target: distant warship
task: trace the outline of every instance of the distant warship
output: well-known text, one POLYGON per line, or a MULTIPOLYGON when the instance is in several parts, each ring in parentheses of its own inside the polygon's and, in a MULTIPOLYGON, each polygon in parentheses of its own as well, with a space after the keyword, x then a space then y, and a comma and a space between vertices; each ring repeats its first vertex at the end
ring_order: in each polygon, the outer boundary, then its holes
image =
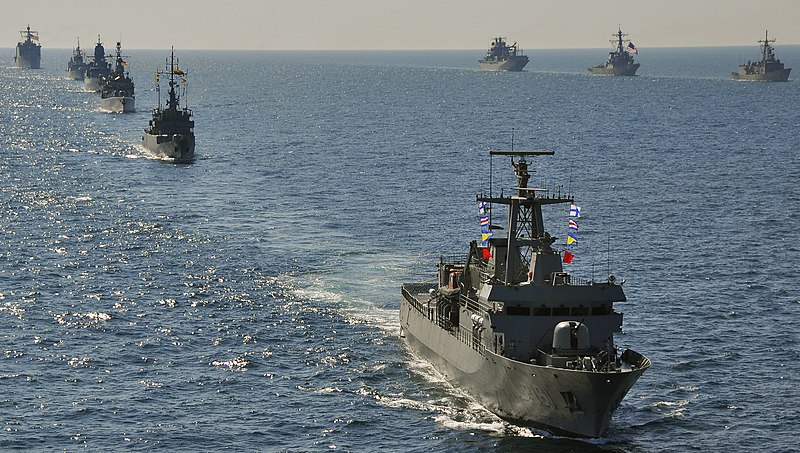
POLYGON ((611 44, 616 48, 610 52, 606 62, 587 69, 593 75, 635 76, 640 64, 634 62, 633 54, 638 54, 638 51, 632 42, 624 38, 628 34, 623 34, 619 28, 618 32, 612 34, 611 44))
POLYGON ((765 40, 759 40, 761 51, 761 59, 755 62, 749 61, 739 66, 738 72, 732 72, 732 78, 736 80, 759 81, 780 81, 784 82, 788 80, 791 68, 785 68, 783 63, 775 57, 773 48, 771 44, 776 40, 768 40, 768 30, 765 35, 765 40))
POLYGON ((480 69, 495 71, 520 71, 525 67, 529 60, 527 56, 523 55, 521 50, 517 50, 517 44, 515 43, 511 46, 507 45, 504 37, 496 37, 493 41, 484 58, 478 61, 480 69))
MULTIPOLYGON (((466 257, 443 259, 438 263, 438 281, 431 283, 403 283, 400 310, 401 335, 414 352, 429 362, 449 381, 473 396, 483 405, 503 418, 518 424, 542 427, 555 433, 581 437, 599 437, 606 431, 615 409, 640 376, 651 364, 648 358, 630 349, 620 353, 614 343, 614 333, 621 332, 622 314, 614 309, 613 303, 626 300, 621 284, 611 275, 605 282, 581 281, 563 270, 561 252, 552 246, 556 239, 543 229, 542 206, 574 202, 572 196, 530 187, 527 157, 555 154, 551 151, 491 151, 491 155, 509 156, 518 181, 510 196, 479 195, 476 200, 490 213, 494 207, 504 206, 507 213, 506 237, 484 236, 484 242, 472 241, 466 257)), ((488 217, 480 219, 487 229, 500 230, 488 217)))
POLYGON ((93 59, 89 64, 86 75, 84 79, 84 86, 86 90, 99 92, 102 88, 101 79, 111 73, 111 69, 110 65, 106 60, 106 56, 104 47, 101 42, 100 35, 98 35, 98 41, 94 49, 93 59))
POLYGON ((16 48, 15 63, 16 67, 28 69, 39 69, 41 65, 41 44, 39 44, 39 37, 37 31, 32 31, 28 25, 26 30, 20 32, 22 39, 22 41, 18 43, 16 48))
POLYGON ((78 45, 73 51, 73 55, 68 63, 67 70, 67 78, 71 80, 78 80, 83 81, 89 66, 89 64, 84 60, 85 52, 81 50, 79 40, 78 45))
POLYGON ((115 113, 127 113, 135 111, 135 106, 134 83, 125 69, 127 65, 121 54, 121 43, 117 41, 116 50, 116 55, 114 68, 111 73, 101 79, 101 109, 115 113))
POLYGON ((180 108, 180 97, 175 87, 180 83, 174 79, 178 76, 185 83, 186 72, 180 69, 175 59, 173 51, 167 64, 165 72, 156 72, 156 89, 159 94, 158 103, 158 108, 154 109, 152 118, 142 138, 144 148, 156 156, 178 162, 191 162, 194 158, 195 138, 193 128, 192 112, 185 106, 180 108), (169 75, 169 97, 166 105, 162 109, 159 82, 159 75, 169 75))

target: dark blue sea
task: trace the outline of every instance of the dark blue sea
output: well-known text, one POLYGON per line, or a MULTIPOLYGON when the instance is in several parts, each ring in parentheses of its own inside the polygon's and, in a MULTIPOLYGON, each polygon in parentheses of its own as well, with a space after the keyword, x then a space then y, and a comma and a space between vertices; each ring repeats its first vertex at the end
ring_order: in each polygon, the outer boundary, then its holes
MULTIPOLYGON (((176 51, 189 80, 187 99, 196 119, 197 161, 182 166, 146 157, 138 144, 157 100, 153 79, 169 51, 125 51, 137 89, 137 114, 113 115, 98 110, 98 96, 64 77, 70 49, 43 49, 43 70, 15 70, 12 49, 3 49, 0 63, 0 450, 187 451, 652 451, 797 451, 800 426, 800 134, 800 83, 795 74, 788 83, 737 83, 729 77, 741 61, 758 56, 753 48, 640 49, 640 76, 630 78, 589 77, 585 68, 603 61, 607 50, 529 51, 531 61, 523 73, 489 73, 476 70, 482 52, 240 52, 176 51), (572 191, 582 209, 580 239, 570 271, 582 278, 624 277, 628 301, 617 306, 626 316, 617 344, 647 354, 654 363, 621 404, 604 439, 573 440, 503 422, 447 383, 403 345, 397 321, 401 282, 433 280, 438 257, 464 253, 480 232, 475 195, 489 187, 489 149, 509 149, 513 130, 516 149, 553 149, 556 156, 536 158, 533 182, 572 191)), ((493 190, 513 187, 507 160, 493 158, 493 190)), ((800 72, 800 46, 778 46, 775 52, 789 66, 800 72)), ((551 233, 564 237, 567 211, 548 212, 551 233)))

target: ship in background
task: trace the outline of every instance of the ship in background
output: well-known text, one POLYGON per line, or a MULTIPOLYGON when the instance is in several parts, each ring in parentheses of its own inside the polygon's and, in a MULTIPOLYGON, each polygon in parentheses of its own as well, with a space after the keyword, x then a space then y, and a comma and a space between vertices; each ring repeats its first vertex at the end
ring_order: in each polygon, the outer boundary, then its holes
POLYGON ((529 60, 527 56, 522 54, 522 51, 518 49, 516 43, 510 46, 508 46, 504 37, 495 37, 485 57, 479 61, 479 67, 484 70, 499 71, 521 71, 527 64, 529 60))
POLYGON ((98 40, 95 46, 92 60, 89 64, 84 80, 84 87, 86 90, 98 92, 100 91, 102 87, 101 82, 102 78, 108 76, 111 72, 111 66, 106 60, 106 56, 104 47, 101 42, 100 35, 98 35, 98 40))
MULTIPOLYGON (((586 281, 575 278, 563 269, 561 251, 552 245, 557 239, 544 230, 542 206, 574 203, 572 196, 529 186, 528 157, 555 154, 551 151, 513 151, 491 151, 491 155, 509 156, 517 179, 516 186, 506 195, 483 194, 476 198, 488 215, 480 219, 488 230, 505 231, 506 237, 482 236, 483 242, 472 241, 465 256, 439 260, 437 281, 402 284, 400 310, 401 335, 415 353, 427 361, 450 382, 476 398, 483 406, 513 423, 543 427, 555 433, 581 437, 600 437, 607 430, 614 411, 637 380, 651 365, 649 358, 630 349, 620 352, 614 342, 614 334, 621 332, 622 314, 614 308, 614 303, 626 300, 621 283, 611 274, 606 281, 586 281), (491 224, 490 212, 504 205, 507 216, 497 212, 493 217, 509 219, 504 229, 491 224)), ((564 250, 564 262, 571 262, 573 256, 564 250)), ((569 208, 579 213, 577 205, 569 208)))
POLYGON ((16 47, 15 64, 17 68, 32 69, 39 69, 41 66, 41 45, 39 41, 38 31, 31 31, 29 24, 26 30, 20 31, 22 41, 18 43, 16 47))
POLYGON ((101 98, 100 105, 103 110, 114 113, 127 113, 135 111, 135 88, 134 83, 126 69, 127 63, 123 58, 121 51, 121 42, 116 42, 116 51, 114 68, 109 75, 105 76, 101 79, 101 98))
POLYGON ((611 44, 614 46, 614 50, 610 52, 607 60, 603 63, 587 69, 591 75, 635 76, 640 64, 634 62, 633 54, 638 54, 638 50, 632 42, 625 38, 629 34, 624 34, 619 27, 618 32, 612 34, 611 44))
POLYGON ((85 52, 80 47, 80 43, 78 38, 77 47, 73 50, 73 54, 67 66, 67 78, 71 80, 76 80, 83 81, 85 77, 89 65, 85 60, 85 52))
POLYGON ((181 69, 175 59, 173 50, 164 71, 156 72, 156 90, 158 94, 158 107, 153 110, 152 118, 142 138, 142 145, 150 153, 156 157, 178 163, 188 163, 194 160, 195 139, 194 130, 194 123, 191 110, 185 105, 181 109, 180 102, 180 95, 176 89, 180 85, 184 90, 183 95, 185 103, 186 72, 181 69), (169 89, 167 103, 162 109, 159 81, 159 75, 165 75, 169 77, 169 89))
POLYGON ((736 80, 757 81, 788 81, 791 68, 785 68, 784 64, 775 57, 773 45, 775 39, 770 40, 766 31, 764 41, 759 40, 761 52, 761 59, 755 62, 749 61, 739 66, 738 71, 732 73, 732 78, 736 80))

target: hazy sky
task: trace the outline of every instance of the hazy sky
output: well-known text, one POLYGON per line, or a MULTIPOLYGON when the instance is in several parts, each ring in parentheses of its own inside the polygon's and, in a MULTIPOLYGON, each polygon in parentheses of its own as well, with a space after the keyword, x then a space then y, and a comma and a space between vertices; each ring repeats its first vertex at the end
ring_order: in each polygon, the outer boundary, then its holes
POLYGON ((3 0, 0 4, 0 47, 15 47, 20 31, 28 24, 39 33, 44 47, 71 48, 79 35, 84 48, 90 48, 99 32, 108 45, 121 38, 128 49, 163 49, 173 45, 179 49, 213 49, 318 50, 341 49, 484 49, 494 35, 504 35, 524 49, 604 47, 619 24, 639 48, 690 46, 755 45, 767 29, 778 40, 776 44, 800 44, 800 0, 655 0, 635 1, 583 0, 520 0, 498 1, 457 0, 153 0, 3 0))

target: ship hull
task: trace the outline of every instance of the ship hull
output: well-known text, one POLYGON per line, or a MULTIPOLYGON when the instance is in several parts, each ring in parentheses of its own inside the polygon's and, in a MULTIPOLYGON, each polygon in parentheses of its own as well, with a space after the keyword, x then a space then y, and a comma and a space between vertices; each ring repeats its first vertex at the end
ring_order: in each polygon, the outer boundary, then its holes
POLYGON ((100 103, 101 109, 113 113, 130 113, 135 111, 135 97, 109 97, 107 98, 101 98, 100 103))
POLYGON ((72 80, 83 81, 85 77, 85 68, 81 69, 68 69, 67 71, 66 78, 70 80, 72 80))
POLYGON ((548 367, 515 361, 485 349, 475 348, 433 323, 403 298, 400 313, 401 328, 407 343, 415 353, 432 364, 447 380, 476 398, 480 403, 500 417, 515 423, 543 428, 558 434, 581 437, 600 437, 609 426, 613 412, 636 381, 649 365, 649 360, 632 351, 627 352, 643 366, 635 369, 616 372, 594 372, 548 367))
POLYGON ((163 159, 168 159, 177 162, 189 162, 194 159, 195 137, 190 134, 166 134, 156 135, 145 133, 143 136, 143 147, 156 157, 163 159))
POLYGON ((515 72, 522 71, 528 62, 528 58, 512 58, 500 61, 490 60, 479 60, 479 66, 481 70, 496 71, 510 71, 515 72))
POLYGON ((734 80, 751 81, 785 82, 788 80, 791 68, 788 68, 765 73, 753 74, 746 74, 739 72, 732 73, 732 77, 734 80))
POLYGON ((22 48, 18 47, 15 59, 16 67, 26 69, 40 69, 41 55, 39 47, 32 49, 22 48))
POLYGON ((625 76, 635 76, 638 69, 640 65, 637 63, 634 64, 621 66, 596 66, 587 69, 591 75, 625 76))
POLYGON ((89 91, 99 92, 102 89, 100 77, 85 76, 84 81, 84 88, 89 91))

